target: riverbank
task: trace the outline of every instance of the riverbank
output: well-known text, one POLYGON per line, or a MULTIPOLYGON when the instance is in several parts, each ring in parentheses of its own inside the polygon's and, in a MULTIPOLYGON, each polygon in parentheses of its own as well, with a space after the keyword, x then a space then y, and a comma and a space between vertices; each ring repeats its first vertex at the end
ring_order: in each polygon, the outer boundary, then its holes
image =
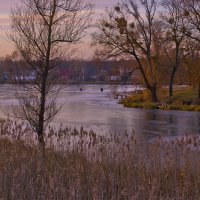
POLYGON ((125 106, 123 107, 136 108, 155 109, 166 110, 170 110, 191 111, 200 111, 200 100, 197 96, 196 92, 189 87, 183 87, 181 88, 176 88, 174 91, 174 96, 172 97, 167 96, 167 90, 163 89, 159 91, 159 102, 155 103, 151 102, 149 93, 146 90, 142 91, 129 93, 125 98, 120 100, 120 102, 125 106))
MULTIPOLYGON (((128 134, 100 136, 92 132, 87 132, 82 129, 78 130, 61 129, 56 133, 53 129, 44 137, 48 144, 43 166, 41 167, 40 162, 41 156, 36 144, 22 140, 18 135, 13 138, 14 132, 10 133, 11 127, 11 122, 1 121, 1 126, 4 125, 0 131, 0 199, 19 199, 24 200, 31 199, 70 200, 77 199, 98 200, 103 199, 107 200, 114 199, 131 199, 135 200, 144 199, 154 200, 159 199, 185 199, 192 200, 200 198, 200 157, 199 153, 200 139, 196 136, 187 136, 176 139, 164 140, 160 138, 148 143, 138 137, 133 133, 129 135, 128 134), (56 139, 59 148, 54 147, 56 139)), ((21 134, 25 137, 29 137, 28 129, 21 134)), ((20 134, 21 125, 17 125, 18 134, 20 134)))

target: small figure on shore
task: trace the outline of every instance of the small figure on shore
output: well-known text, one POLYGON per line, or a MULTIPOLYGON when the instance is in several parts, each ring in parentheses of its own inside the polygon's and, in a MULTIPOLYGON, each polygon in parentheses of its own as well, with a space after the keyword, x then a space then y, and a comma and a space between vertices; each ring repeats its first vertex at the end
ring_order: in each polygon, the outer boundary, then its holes
POLYGON ((82 88, 80 88, 80 91, 82 91, 82 88))
POLYGON ((101 92, 103 92, 103 88, 101 88, 101 92))

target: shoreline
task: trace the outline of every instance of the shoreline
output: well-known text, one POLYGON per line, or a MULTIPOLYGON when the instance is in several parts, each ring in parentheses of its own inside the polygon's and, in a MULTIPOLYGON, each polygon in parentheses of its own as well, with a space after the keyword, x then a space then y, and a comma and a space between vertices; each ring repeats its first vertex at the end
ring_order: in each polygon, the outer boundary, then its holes
POLYGON ((154 104, 138 103, 130 106, 126 105, 123 104, 124 103, 119 102, 120 105, 121 103, 125 108, 129 108, 146 109, 156 110, 167 111, 178 111, 195 112, 199 112, 200 110, 200 106, 196 105, 185 106, 183 105, 178 106, 170 105, 166 105, 162 106, 154 104))
POLYGON ((139 108, 150 109, 167 110, 184 111, 199 112, 200 110, 200 99, 192 88, 187 87, 183 89, 177 88, 174 91, 174 96, 171 97, 167 96, 167 90, 162 88, 159 95, 159 102, 153 102, 150 100, 150 96, 148 92, 149 91, 135 92, 131 93, 127 93, 124 97, 119 100, 119 103, 128 108, 139 108))

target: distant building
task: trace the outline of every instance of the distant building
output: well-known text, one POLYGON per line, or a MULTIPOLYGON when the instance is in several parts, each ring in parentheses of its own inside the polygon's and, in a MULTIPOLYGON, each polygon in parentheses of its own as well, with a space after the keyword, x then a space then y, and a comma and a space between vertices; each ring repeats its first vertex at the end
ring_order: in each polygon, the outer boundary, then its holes
POLYGON ((92 75, 89 77, 93 80, 97 80, 97 75, 92 75))
POLYGON ((113 81, 117 81, 121 79, 121 76, 117 75, 112 75, 114 76, 110 76, 110 80, 113 81))
POLYGON ((2 76, 2 80, 4 81, 8 80, 8 76, 6 72, 4 72, 2 76))
POLYGON ((29 72, 29 73, 22 75, 13 75, 12 79, 16 81, 29 81, 37 79, 36 78, 36 76, 34 72, 29 72))

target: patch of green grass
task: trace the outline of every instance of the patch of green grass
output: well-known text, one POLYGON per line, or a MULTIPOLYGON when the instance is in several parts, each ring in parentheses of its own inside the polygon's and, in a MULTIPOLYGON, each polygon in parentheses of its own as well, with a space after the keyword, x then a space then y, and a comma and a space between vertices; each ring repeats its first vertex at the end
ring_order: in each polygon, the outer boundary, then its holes
POLYGON ((200 111, 200 106, 196 105, 181 105, 171 104, 173 105, 168 105, 160 106, 160 109, 163 110, 173 110, 188 111, 200 111))
POLYGON ((183 88, 175 88, 174 93, 174 97, 178 99, 181 98, 196 98, 197 94, 197 92, 190 87, 187 87, 183 88))
POLYGON ((154 103, 150 101, 149 94, 147 90, 143 91, 143 93, 133 93, 129 96, 122 100, 121 102, 125 107, 153 109, 172 110, 193 111, 200 111, 200 99, 197 98, 197 93, 190 87, 185 87, 181 88, 175 88, 174 91, 174 96, 171 97, 167 96, 168 89, 159 89, 158 92, 159 100, 161 100, 157 103, 154 103), (187 105, 187 104, 191 104, 192 105, 187 105))
POLYGON ((135 102, 129 102, 124 104, 125 107, 134 108, 140 108, 151 109, 155 109, 159 106, 158 105, 157 103, 149 102, 137 102, 139 103, 135 102))

